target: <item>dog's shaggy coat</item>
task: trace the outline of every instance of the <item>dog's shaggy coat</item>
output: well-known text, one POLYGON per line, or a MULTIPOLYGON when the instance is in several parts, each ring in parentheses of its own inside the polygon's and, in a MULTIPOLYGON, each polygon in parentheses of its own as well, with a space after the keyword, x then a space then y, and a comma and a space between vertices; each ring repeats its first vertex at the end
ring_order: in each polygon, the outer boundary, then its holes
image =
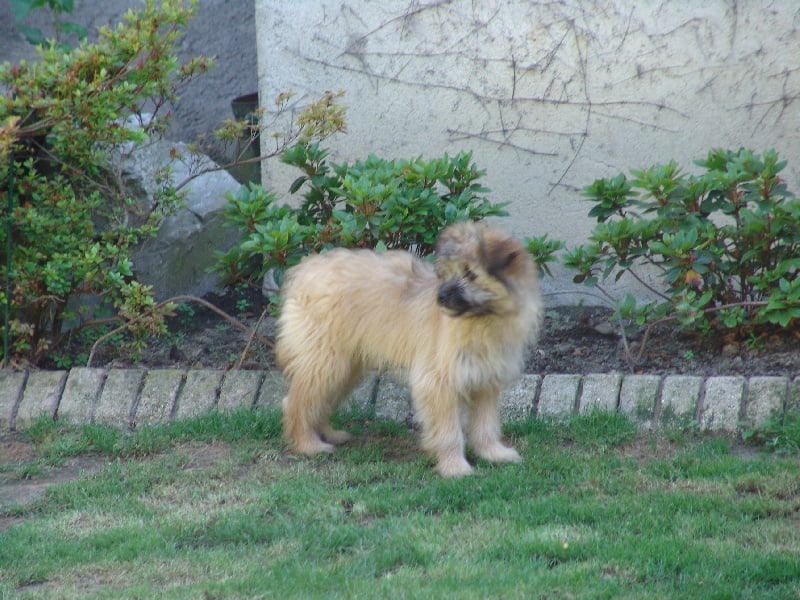
POLYGON ((334 445, 349 440, 349 433, 332 429, 329 416, 369 369, 395 369, 406 373, 410 384, 415 412, 422 428, 421 444, 437 461, 436 469, 442 476, 463 476, 473 470, 464 455, 465 441, 481 459, 504 462, 521 460, 518 452, 502 443, 497 404, 500 389, 518 376, 522 366, 526 344, 537 336, 542 316, 535 263, 521 243, 504 232, 481 223, 465 222, 446 227, 436 242, 434 266, 403 251, 334 250, 307 258, 288 271, 282 290, 283 301, 276 348, 277 360, 290 386, 283 404, 283 430, 294 451, 307 454, 333 451, 334 445))

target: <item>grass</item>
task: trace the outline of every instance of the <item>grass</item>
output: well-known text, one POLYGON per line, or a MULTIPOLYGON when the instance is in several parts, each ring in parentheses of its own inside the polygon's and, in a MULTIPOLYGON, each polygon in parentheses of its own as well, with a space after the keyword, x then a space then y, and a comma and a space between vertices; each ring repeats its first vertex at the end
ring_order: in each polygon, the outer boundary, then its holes
POLYGON ((797 598, 800 592, 800 466, 795 458, 746 450, 726 438, 643 434, 619 414, 594 413, 562 424, 534 419, 509 425, 506 432, 526 458, 522 464, 501 466, 478 462, 475 476, 457 481, 439 479, 416 447, 415 435, 394 423, 377 422, 360 412, 339 414, 339 422, 362 438, 330 457, 307 459, 285 455, 276 413, 243 411, 204 417, 129 433, 103 427, 76 427, 40 420, 26 434, 35 443, 36 457, 27 465, 0 465, 0 473, 36 478, 87 455, 103 456, 103 468, 49 488, 40 500, 0 511, 0 597, 33 598, 376 598, 797 598))

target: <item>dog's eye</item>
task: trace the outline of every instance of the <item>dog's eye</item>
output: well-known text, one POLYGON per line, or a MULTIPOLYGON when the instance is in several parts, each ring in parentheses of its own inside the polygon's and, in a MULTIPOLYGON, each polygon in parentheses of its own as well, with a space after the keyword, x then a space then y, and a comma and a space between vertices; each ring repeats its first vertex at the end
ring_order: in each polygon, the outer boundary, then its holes
POLYGON ((467 266, 465 266, 463 274, 464 279, 468 280, 469 281, 475 281, 477 278, 477 276, 471 268, 467 266))

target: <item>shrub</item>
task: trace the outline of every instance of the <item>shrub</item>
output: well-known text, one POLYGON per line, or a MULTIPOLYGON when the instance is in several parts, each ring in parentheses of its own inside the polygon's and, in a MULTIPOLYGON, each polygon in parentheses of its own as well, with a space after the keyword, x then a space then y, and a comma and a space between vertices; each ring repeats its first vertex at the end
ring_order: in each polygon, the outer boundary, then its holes
POLYGON ((167 126, 166 104, 174 99, 179 85, 209 67, 205 59, 194 59, 181 65, 175 55, 176 42, 193 9, 179 0, 163 0, 157 9, 151 0, 139 11, 130 11, 117 29, 101 28, 97 42, 84 41, 71 51, 52 43, 41 47, 38 62, 0 65, 0 84, 8 90, 0 100, 0 214, 0 281, 4 283, 0 301, 6 311, 7 346, 3 358, 7 362, 10 355, 33 362, 60 342, 65 322, 78 317, 67 310, 69 299, 78 294, 101 295, 123 320, 139 317, 134 328, 137 337, 163 329, 162 315, 150 311, 154 304, 151 291, 135 280, 129 251, 133 245, 155 232, 160 220, 177 206, 181 197, 166 175, 160 190, 145 207, 135 203, 127 192, 119 167, 121 156, 167 126), (133 120, 140 128, 125 126, 133 120))
POLYGON ((304 255, 334 246, 409 250, 421 256, 431 253, 437 232, 447 224, 460 219, 480 219, 490 216, 505 215, 504 204, 491 203, 484 195, 490 191, 477 182, 485 174, 473 164, 471 153, 463 152, 454 157, 446 155, 438 159, 387 160, 371 155, 366 160, 339 164, 328 162, 328 152, 317 143, 302 140, 283 152, 280 160, 299 169, 302 173, 290 186, 290 193, 303 193, 299 208, 278 204, 276 195, 255 184, 242 187, 237 194, 228 196, 228 222, 243 233, 243 241, 226 254, 220 253, 216 269, 230 279, 257 282, 272 269, 278 283, 284 269, 297 263, 304 255))
POLYGON ((800 203, 787 189, 779 174, 785 165, 772 150, 760 155, 741 149, 737 151, 712 150, 705 159, 694 162, 705 170, 699 175, 684 175, 675 162, 632 171, 631 180, 622 174, 610 179, 599 179, 585 189, 585 195, 594 205, 588 214, 598 220, 588 243, 565 253, 565 265, 578 271, 574 281, 598 286, 608 296, 601 284, 611 276, 616 280, 627 274, 660 299, 639 307, 630 295, 617 304, 624 314, 635 317, 640 324, 663 318, 677 319, 682 326, 707 330, 713 328, 727 329, 740 334, 766 323, 791 326, 800 315, 800 252, 800 203), (646 269, 656 274, 657 285, 650 285, 642 275, 646 269))

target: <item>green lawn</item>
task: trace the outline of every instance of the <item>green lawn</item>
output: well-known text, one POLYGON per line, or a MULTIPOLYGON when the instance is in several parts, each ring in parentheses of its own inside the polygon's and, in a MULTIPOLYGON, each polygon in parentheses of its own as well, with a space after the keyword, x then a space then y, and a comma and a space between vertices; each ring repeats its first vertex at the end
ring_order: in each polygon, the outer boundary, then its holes
POLYGON ((99 470, 51 487, 39 501, 0 509, 0 598, 628 598, 800 598, 800 467, 797 458, 761 453, 723 438, 697 437, 689 433, 639 434, 623 416, 598 413, 560 424, 533 420, 513 424, 505 430, 526 459, 519 465, 496 466, 479 461, 474 477, 454 481, 440 479, 417 449, 413 434, 396 424, 371 421, 367 415, 345 414, 339 418, 361 440, 331 456, 312 460, 285 455, 276 413, 238 412, 127 433, 96 426, 76 427, 39 421, 26 435, 35 443, 37 457, 26 464, 0 465, 0 476, 42 478, 66 460, 100 454, 106 461, 99 470))

